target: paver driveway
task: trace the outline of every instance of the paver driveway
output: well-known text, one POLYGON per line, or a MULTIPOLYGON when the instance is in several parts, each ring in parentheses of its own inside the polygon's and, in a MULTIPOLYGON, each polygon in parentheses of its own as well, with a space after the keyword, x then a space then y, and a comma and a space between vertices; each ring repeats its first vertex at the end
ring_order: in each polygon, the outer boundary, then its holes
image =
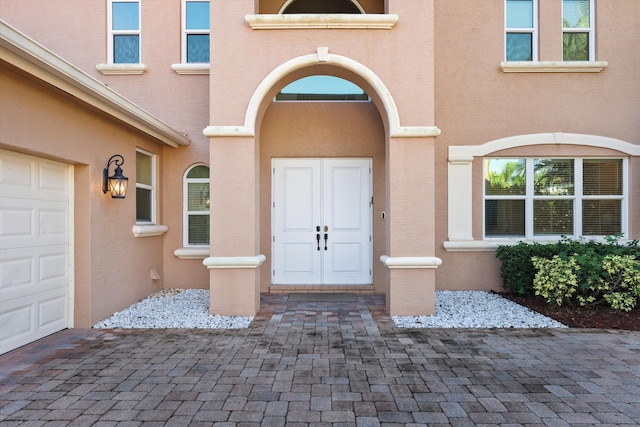
POLYGON ((0 425, 57 426, 243 425, 292 426, 317 425, 371 426, 384 425, 640 425, 640 333, 590 330, 508 329, 397 329, 385 314, 383 296, 360 296, 356 303, 288 303, 285 295, 263 295, 263 308, 248 330, 68 330, 0 357, 0 425))

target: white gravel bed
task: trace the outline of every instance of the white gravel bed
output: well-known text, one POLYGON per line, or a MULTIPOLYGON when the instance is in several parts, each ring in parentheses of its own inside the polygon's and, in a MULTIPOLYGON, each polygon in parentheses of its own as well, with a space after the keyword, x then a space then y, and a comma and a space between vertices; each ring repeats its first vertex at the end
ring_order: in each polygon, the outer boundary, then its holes
POLYGON ((196 289, 181 290, 177 289, 168 289, 154 294, 122 311, 116 313, 107 319, 97 323, 92 327, 97 328, 191 328, 218 329, 239 329, 248 327, 254 317, 209 315, 209 291, 196 289))
POLYGON ((567 326, 561 323, 504 298, 496 294, 480 291, 436 291, 436 314, 432 316, 392 316, 395 325, 404 328, 566 328, 567 326))
MULTIPOLYGON (((567 326, 495 294, 479 291, 436 291, 436 314, 432 316, 392 316, 395 325, 404 328, 563 328, 567 326)), ((116 313, 107 319, 95 324, 93 328, 189 328, 234 329, 247 328, 254 317, 209 315, 209 290, 185 289, 167 289, 154 294, 122 311, 116 313)))

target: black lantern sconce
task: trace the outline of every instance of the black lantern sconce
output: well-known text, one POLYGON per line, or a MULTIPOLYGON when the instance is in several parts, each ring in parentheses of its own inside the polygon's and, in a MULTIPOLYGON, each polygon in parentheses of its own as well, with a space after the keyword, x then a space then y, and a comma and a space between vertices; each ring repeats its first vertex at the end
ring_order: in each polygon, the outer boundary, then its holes
POLYGON ((128 182, 128 178, 122 175, 122 170, 120 166, 124 163, 124 159, 121 155, 117 154, 110 157, 108 161, 107 166, 103 171, 103 180, 102 187, 103 193, 110 191, 112 198, 124 199, 126 194, 128 182), (116 165, 113 176, 108 176, 109 172, 109 168, 112 163, 116 165))

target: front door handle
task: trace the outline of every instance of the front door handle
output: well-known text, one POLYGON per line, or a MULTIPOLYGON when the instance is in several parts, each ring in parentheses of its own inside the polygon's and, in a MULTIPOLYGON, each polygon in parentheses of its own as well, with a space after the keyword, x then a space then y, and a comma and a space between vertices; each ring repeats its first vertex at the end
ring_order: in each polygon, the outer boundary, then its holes
POLYGON ((320 233, 318 233, 316 234, 317 246, 317 250, 320 251, 320 233))
POLYGON ((327 243, 328 237, 328 233, 325 233, 324 236, 324 249, 326 252, 327 248, 327 243))

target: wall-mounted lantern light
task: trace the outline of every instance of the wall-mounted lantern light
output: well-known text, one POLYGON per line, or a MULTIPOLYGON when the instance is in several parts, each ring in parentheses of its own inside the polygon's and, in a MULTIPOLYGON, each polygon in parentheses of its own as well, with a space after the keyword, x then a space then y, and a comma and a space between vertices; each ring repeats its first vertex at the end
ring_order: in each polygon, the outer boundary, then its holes
POLYGON ((121 199, 125 198, 128 182, 128 178, 122 175, 122 170, 120 166, 124 163, 124 159, 121 155, 117 154, 110 157, 108 161, 107 166, 103 171, 103 193, 110 191, 112 198, 117 198, 121 199), (109 167, 113 162, 115 165, 114 175, 109 177, 109 167))

